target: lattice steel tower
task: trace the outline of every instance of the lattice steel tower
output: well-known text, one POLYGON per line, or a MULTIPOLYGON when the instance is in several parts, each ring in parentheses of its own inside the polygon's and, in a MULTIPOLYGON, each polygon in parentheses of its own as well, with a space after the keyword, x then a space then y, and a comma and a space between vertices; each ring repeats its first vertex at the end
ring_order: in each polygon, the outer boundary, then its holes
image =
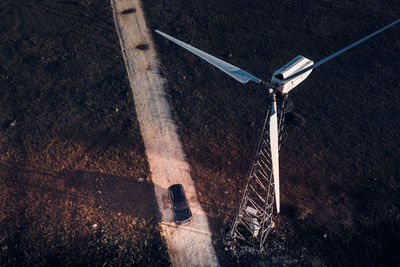
POLYGON ((211 64, 236 80, 244 84, 251 82, 255 83, 269 90, 271 98, 271 105, 266 117, 264 125, 254 161, 250 169, 248 180, 237 214, 231 227, 230 235, 237 243, 244 244, 244 248, 253 248, 263 251, 267 236, 274 224, 272 220, 273 207, 276 206, 278 214, 280 209, 279 186, 279 149, 282 131, 285 106, 288 102, 285 96, 308 77, 312 70, 347 51, 395 25, 400 23, 400 19, 397 20, 370 34, 342 49, 322 59, 315 63, 311 60, 300 55, 296 57, 276 71, 273 74, 269 83, 255 76, 240 68, 211 55, 158 30, 154 31, 162 36, 194 54, 211 64), (282 113, 278 110, 277 106, 281 106, 282 113), (281 100, 275 98, 282 96, 281 100))
MULTIPOLYGON (((251 249, 261 251, 265 248, 266 239, 270 231, 275 226, 272 220, 272 216, 274 209, 274 183, 272 171, 272 163, 270 147, 270 141, 268 128, 271 108, 268 109, 260 138, 254 160, 250 168, 248 179, 238 211, 233 221, 229 234, 239 246, 245 249, 251 249)), ((285 98, 278 102, 279 134, 279 147, 280 145, 284 120, 284 114, 288 112, 288 109, 291 109, 293 104, 285 98)))

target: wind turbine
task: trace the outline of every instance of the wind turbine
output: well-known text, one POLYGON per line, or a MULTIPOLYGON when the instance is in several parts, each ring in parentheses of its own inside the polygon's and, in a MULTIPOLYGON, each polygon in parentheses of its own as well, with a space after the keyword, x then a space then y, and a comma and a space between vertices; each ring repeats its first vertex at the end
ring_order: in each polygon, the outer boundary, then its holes
POLYGON ((299 55, 274 73, 269 83, 251 74, 240 68, 228 63, 209 54, 183 42, 167 34, 155 29, 155 32, 166 38, 203 59, 243 84, 245 84, 250 81, 267 88, 271 97, 271 109, 269 115, 269 127, 270 147, 272 163, 272 172, 274 181, 275 199, 277 214, 280 210, 279 170, 279 149, 278 140, 279 134, 278 130, 277 109, 276 99, 277 95, 284 96, 308 77, 312 70, 337 56, 358 45, 393 26, 400 22, 400 18, 378 30, 325 58, 315 63, 311 60, 299 55))

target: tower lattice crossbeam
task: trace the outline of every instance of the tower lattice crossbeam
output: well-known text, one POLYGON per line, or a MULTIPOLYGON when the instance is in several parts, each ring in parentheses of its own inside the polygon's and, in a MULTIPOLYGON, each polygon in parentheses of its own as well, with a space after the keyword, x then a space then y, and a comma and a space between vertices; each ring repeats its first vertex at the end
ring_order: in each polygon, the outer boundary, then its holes
MULTIPOLYGON (((267 113, 262 132, 257 149, 254 160, 250 168, 248 179, 238 211, 231 226, 230 235, 241 247, 259 250, 263 250, 268 234, 273 227, 272 215, 274 210, 274 184, 272 172, 272 162, 270 148, 268 127, 270 115, 269 117, 270 108, 267 113)), ((284 118, 284 113, 279 112, 279 141, 281 140, 284 118)), ((280 110, 284 110, 285 101, 280 102, 280 110)))

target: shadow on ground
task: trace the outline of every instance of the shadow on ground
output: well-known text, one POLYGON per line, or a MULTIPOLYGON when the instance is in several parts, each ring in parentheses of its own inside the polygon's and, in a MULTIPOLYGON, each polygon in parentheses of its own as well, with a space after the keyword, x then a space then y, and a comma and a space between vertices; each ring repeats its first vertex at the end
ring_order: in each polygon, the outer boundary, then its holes
POLYGON ((71 266, 81 265, 96 266, 148 266, 169 265, 169 259, 159 224, 160 218, 134 107, 133 101, 113 20, 110 1, 23 1, 15 0, 0 4, 0 32, 2 37, 0 43, 0 239, 0 266, 30 266, 34 265, 71 266))

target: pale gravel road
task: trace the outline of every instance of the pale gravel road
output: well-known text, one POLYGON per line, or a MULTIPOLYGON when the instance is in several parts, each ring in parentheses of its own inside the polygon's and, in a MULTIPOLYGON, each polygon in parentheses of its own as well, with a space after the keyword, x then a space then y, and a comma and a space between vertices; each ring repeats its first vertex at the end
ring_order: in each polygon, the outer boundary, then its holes
POLYGON ((198 200, 193 182, 190 175, 189 166, 185 161, 185 157, 175 124, 171 114, 168 102, 165 96, 163 81, 159 73, 159 65, 157 61, 153 42, 145 21, 139 0, 111 0, 116 28, 118 34, 133 95, 138 119, 145 146, 158 203, 162 216, 162 225, 171 261, 173 266, 220 266, 213 246, 206 216, 198 200), (193 222, 187 225, 179 226, 175 224, 172 212, 168 204, 168 197, 167 188, 174 183, 181 183, 185 187, 190 206, 193 214, 193 222), (148 49, 138 49, 137 45, 147 45, 148 49), (123 12, 127 10, 131 12, 123 12))

